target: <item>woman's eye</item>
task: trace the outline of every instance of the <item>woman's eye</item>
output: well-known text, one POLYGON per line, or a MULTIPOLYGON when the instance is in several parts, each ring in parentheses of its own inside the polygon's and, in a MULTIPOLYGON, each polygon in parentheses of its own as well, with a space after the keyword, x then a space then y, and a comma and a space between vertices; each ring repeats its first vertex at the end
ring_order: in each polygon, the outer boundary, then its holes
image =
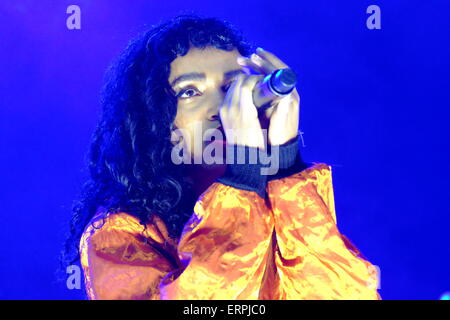
MULTIPOLYGON (((186 99, 191 98, 195 96, 201 95, 201 91, 200 93, 196 88, 190 87, 189 88, 183 89, 176 95, 177 98, 186 99)), ((232 83, 233 82, 231 82, 224 86, 222 86, 222 90, 225 92, 227 92, 230 87, 232 83)))
POLYGON ((177 98, 189 98, 194 96, 196 92, 197 93, 199 92, 196 89, 192 88, 187 88, 182 90, 178 93, 177 98))

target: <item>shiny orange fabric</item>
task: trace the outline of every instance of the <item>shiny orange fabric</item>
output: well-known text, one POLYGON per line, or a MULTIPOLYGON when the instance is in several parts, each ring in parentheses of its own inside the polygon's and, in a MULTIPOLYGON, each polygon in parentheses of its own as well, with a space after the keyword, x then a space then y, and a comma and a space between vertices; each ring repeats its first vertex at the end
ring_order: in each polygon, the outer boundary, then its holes
POLYGON ((85 277, 86 291, 90 299, 184 299, 188 300, 207 299, 241 300, 248 299, 382 299, 377 291, 372 266, 337 228, 332 185, 331 167, 322 163, 314 163, 311 167, 285 178, 269 181, 267 187, 269 199, 264 200, 254 192, 237 189, 217 182, 212 184, 198 200, 179 240, 170 238, 163 221, 157 217, 144 228, 136 218, 124 212, 109 214, 105 219, 97 220, 85 230, 80 243, 81 261, 85 277))

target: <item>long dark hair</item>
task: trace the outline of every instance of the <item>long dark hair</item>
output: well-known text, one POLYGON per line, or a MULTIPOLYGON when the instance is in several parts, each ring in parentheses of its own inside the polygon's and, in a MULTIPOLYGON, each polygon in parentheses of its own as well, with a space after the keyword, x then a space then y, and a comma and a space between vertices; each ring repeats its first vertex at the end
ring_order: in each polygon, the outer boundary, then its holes
POLYGON ((144 226, 154 214, 158 216, 166 223, 170 237, 178 238, 185 224, 191 215, 196 200, 191 190, 192 186, 185 178, 184 166, 172 164, 170 134, 177 110, 177 101, 169 85, 170 63, 179 55, 185 55, 191 46, 202 48, 210 46, 229 51, 236 49, 244 56, 249 56, 255 47, 244 40, 242 34, 228 22, 214 18, 206 18, 193 14, 182 14, 160 24, 141 34, 131 41, 123 52, 107 70, 101 96, 102 113, 93 135, 87 155, 87 165, 89 177, 82 187, 78 199, 73 203, 69 234, 66 241, 61 259, 64 266, 71 264, 79 259, 78 246, 82 233, 100 207, 104 208, 104 213, 124 211, 138 218, 144 226))

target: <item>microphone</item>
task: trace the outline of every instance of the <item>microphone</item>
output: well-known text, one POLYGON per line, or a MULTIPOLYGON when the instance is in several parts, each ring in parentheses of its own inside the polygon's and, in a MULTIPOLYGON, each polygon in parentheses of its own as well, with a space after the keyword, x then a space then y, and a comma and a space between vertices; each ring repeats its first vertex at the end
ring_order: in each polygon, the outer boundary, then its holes
POLYGON ((274 71, 270 74, 265 77, 256 84, 253 90, 253 102, 257 108, 263 110, 269 108, 271 102, 287 95, 293 91, 295 87, 297 80, 296 74, 292 69, 288 68, 278 69, 274 71))

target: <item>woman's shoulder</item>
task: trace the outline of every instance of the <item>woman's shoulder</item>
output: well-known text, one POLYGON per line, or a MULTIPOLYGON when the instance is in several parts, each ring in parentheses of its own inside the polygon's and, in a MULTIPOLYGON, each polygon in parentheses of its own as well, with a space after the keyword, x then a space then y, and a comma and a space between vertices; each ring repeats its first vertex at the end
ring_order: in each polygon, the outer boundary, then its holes
POLYGON ((332 173, 332 166, 326 163, 322 162, 305 162, 301 170, 297 170, 291 177, 294 177, 298 179, 304 180, 315 181, 319 179, 327 178, 331 177, 332 173))
POLYGON ((106 245, 110 247, 120 246, 131 241, 148 242, 161 244, 172 243, 175 241, 170 238, 164 221, 159 217, 155 215, 150 218, 148 222, 143 225, 137 217, 125 211, 113 212, 106 212, 103 208, 99 208, 93 218, 89 221, 82 235, 80 242, 80 248, 89 243, 97 247, 106 245))
POLYGON ((80 260, 85 278, 86 290, 90 299, 135 299, 135 297, 146 298, 153 296, 158 292, 158 285, 161 280, 168 272, 172 271, 180 265, 176 250, 165 237, 167 233, 163 221, 157 217, 152 218, 149 222, 144 225, 140 223, 140 219, 127 212, 120 212, 110 213, 99 209, 97 213, 89 222, 81 238, 79 246, 80 252, 80 260))
POLYGON ((311 162, 305 171, 306 171, 305 174, 309 176, 318 176, 327 177, 331 176, 332 172, 332 166, 326 163, 320 162, 311 162))

